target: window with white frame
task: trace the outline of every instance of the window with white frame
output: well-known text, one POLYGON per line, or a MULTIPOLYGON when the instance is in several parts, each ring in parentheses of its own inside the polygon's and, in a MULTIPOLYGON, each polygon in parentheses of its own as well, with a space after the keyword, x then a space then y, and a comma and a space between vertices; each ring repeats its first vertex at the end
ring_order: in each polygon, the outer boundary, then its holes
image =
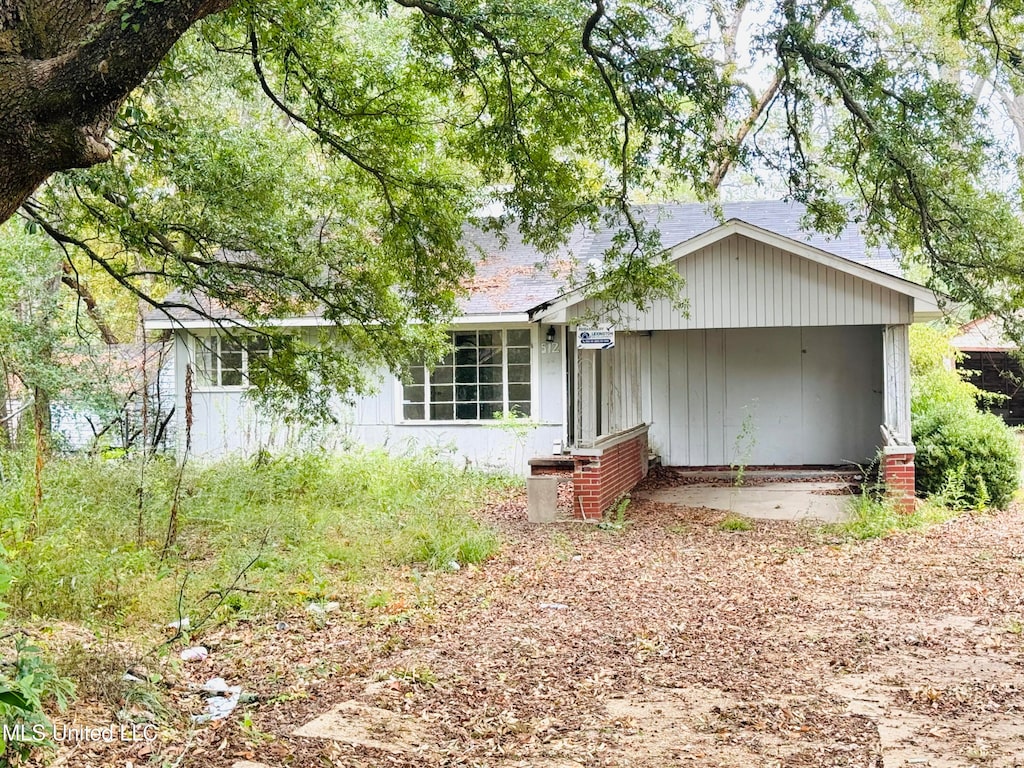
POLYGON ((265 336, 248 334, 243 336, 217 336, 195 337, 195 344, 197 367, 197 387, 243 387, 249 385, 249 371, 251 362, 256 358, 270 355, 270 340, 265 336))
POLYGON ((531 416, 531 329, 506 329, 501 330, 462 330, 450 332, 452 351, 431 371, 424 366, 413 366, 409 380, 403 386, 403 419, 413 421, 462 421, 487 420, 513 413, 522 416, 531 416))

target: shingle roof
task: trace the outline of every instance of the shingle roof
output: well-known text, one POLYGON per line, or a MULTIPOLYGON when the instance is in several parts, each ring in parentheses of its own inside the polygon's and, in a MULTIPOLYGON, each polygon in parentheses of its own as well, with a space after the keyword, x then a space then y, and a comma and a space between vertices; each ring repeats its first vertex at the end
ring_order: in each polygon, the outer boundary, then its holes
MULTIPOLYGON (((592 259, 600 259, 610 246, 614 235, 621 227, 612 226, 594 230, 579 229, 573 232, 564 248, 549 256, 523 241, 521 232, 509 226, 503 235, 468 227, 464 236, 471 257, 475 262, 475 274, 464 283, 469 292, 459 306, 465 316, 523 313, 557 297, 567 289, 567 278, 575 262, 585 264, 592 259)), ((893 275, 901 275, 899 262, 892 252, 880 247, 869 247, 857 225, 850 225, 836 238, 803 229, 799 223, 806 210, 800 204, 777 201, 727 203, 722 206, 724 219, 720 221, 704 204, 669 204, 636 206, 633 212, 638 218, 659 230, 663 247, 669 248, 717 227, 725 221, 736 219, 838 256, 893 275)), ((170 299, 192 304, 197 299, 176 293, 170 299)), ((187 310, 175 309, 170 312, 178 320, 191 316, 187 310)), ((162 313, 147 318, 164 317, 162 313)))
MULTIPOLYGON (((485 257, 477 262, 477 275, 467 284, 472 293, 461 305, 466 315, 508 312, 525 312, 565 291, 565 278, 568 273, 565 257, 573 257, 583 264, 602 257, 612 245, 612 239, 621 227, 613 227, 575 232, 563 252, 547 258, 532 246, 525 244, 517 231, 510 231, 504 248, 497 236, 476 230, 467 233, 467 240, 477 245, 485 257)), ((800 204, 777 201, 725 203, 721 221, 703 204, 673 204, 637 206, 633 211, 637 218, 660 232, 662 246, 670 248, 721 225, 725 221, 736 219, 841 257, 896 276, 902 275, 899 262, 891 251, 878 247, 869 247, 857 225, 850 225, 836 238, 803 229, 800 222, 806 210, 800 204)))

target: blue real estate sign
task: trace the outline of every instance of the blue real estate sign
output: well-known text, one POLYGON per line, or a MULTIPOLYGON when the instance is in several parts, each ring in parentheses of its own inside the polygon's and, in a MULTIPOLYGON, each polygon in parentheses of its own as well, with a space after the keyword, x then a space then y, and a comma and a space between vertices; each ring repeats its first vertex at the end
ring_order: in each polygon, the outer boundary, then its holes
POLYGON ((614 347, 615 343, 615 329, 577 328, 577 348, 594 350, 599 349, 609 349, 614 347))

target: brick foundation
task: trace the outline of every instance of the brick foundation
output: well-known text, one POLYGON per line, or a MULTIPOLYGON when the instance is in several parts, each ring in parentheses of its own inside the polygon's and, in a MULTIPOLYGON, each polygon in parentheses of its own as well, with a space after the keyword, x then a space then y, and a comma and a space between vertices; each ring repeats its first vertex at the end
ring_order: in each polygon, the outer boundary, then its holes
POLYGON ((899 511, 908 514, 913 512, 916 508, 915 483, 915 452, 913 446, 887 446, 883 451, 882 478, 885 484, 887 493, 896 505, 899 511))
POLYGON ((573 476, 573 508, 575 517, 587 520, 599 520, 604 512, 629 491, 647 474, 648 463, 647 427, 640 427, 599 441, 594 448, 577 450, 572 453, 575 465, 573 476))

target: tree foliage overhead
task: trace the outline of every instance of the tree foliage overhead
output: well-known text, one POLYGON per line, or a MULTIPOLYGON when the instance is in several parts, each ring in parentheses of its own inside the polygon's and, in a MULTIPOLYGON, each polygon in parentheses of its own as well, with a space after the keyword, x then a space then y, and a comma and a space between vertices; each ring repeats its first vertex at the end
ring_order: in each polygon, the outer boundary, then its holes
MULTIPOLYGON (((985 58, 991 70, 1012 79, 1021 68, 1019 9, 1013 4, 920 3, 899 8, 903 18, 919 20, 917 39, 893 39, 887 9, 840 0, 682 3, 675 0, 206 0, 0 0, 0 168, 0 217, 18 207, 62 246, 69 264, 90 261, 137 298, 171 311, 200 292, 248 320, 317 311, 338 325, 349 363, 329 354, 269 378, 298 393, 327 378, 341 390, 364 384, 362 372, 380 364, 397 367, 416 350, 439 340, 429 325, 451 315, 470 265, 459 245, 464 225, 483 204, 497 203, 540 248, 555 248, 574 226, 610 219, 623 229, 602 273, 611 293, 632 300, 675 289, 658 259, 658 237, 633 219, 628 203, 646 190, 679 189, 710 199, 730 170, 773 180, 808 207, 814 226, 829 231, 858 216, 875 235, 925 265, 936 287, 980 310, 1009 315, 1024 302, 1019 201, 990 181, 1017 158, 1006 154, 971 84, 950 71, 948 46, 925 44, 941 32, 963 59, 985 58), (26 195, 54 170, 84 168, 59 174, 26 202, 26 195)), ((278 360, 312 360, 313 350, 293 349, 278 360)))

